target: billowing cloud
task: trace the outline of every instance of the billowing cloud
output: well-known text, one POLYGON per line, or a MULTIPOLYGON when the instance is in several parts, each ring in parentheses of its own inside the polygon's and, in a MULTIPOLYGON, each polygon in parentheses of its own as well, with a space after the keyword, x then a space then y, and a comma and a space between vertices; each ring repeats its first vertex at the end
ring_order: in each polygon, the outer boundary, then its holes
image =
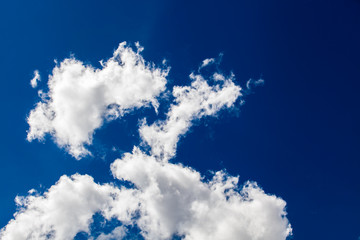
POLYGON ((275 240, 285 239, 291 233, 291 228, 285 216, 285 201, 272 195, 267 195, 254 183, 249 182, 238 192, 238 177, 233 177, 221 171, 215 173, 210 181, 204 181, 199 172, 181 165, 158 161, 155 157, 145 154, 135 147, 133 153, 126 153, 122 159, 116 160, 112 165, 112 171, 116 178, 133 182, 138 191, 140 201, 139 218, 135 221, 146 239, 169 239, 176 234, 187 240, 212 239, 237 239, 248 240, 252 239, 275 240))
MULTIPOLYGON (((13 219, 0 232, 0 238, 5 240, 32 239, 72 239, 80 232, 87 234, 88 238, 102 240, 132 237, 131 227, 137 227, 142 237, 148 240, 160 240, 171 239, 176 236, 186 240, 233 240, 285 240, 291 233, 292 229, 286 217, 286 202, 280 198, 266 193, 254 182, 247 182, 240 188, 238 184, 239 178, 231 176, 224 171, 218 171, 208 178, 204 178, 201 173, 180 163, 173 163, 169 161, 175 154, 178 141, 189 129, 193 122, 205 116, 216 116, 220 110, 232 108, 237 101, 241 102, 242 93, 241 88, 234 83, 235 78, 233 74, 228 77, 220 73, 215 73, 209 78, 194 73, 190 75, 191 84, 187 86, 175 86, 172 91, 174 99, 167 112, 165 119, 156 121, 149 126, 144 119, 139 129, 140 145, 134 147, 132 153, 126 153, 111 164, 111 172, 115 179, 113 184, 97 184, 90 176, 76 174, 70 177, 64 176, 44 194, 39 194, 33 191, 26 197, 17 197, 16 201, 19 208, 13 219), (107 221, 120 221, 117 225, 105 233, 92 232, 91 225, 95 223, 94 214, 99 214, 107 221)), ((151 103, 156 106, 155 90, 151 90, 152 94, 138 106, 134 106, 134 99, 128 99, 112 108, 115 113, 110 115, 116 118, 130 109, 151 103)), ((164 91, 166 71, 143 65, 143 70, 153 76, 157 70, 157 78, 149 78, 145 81, 159 81, 159 92, 164 91)), ((65 60, 74 62, 75 66, 90 72, 91 76, 108 68, 110 62, 115 60, 117 67, 125 68, 114 59, 122 54, 114 54, 114 57, 107 62, 102 70, 94 70, 73 59, 65 60)), ((54 94, 50 83, 50 97, 39 104, 32 114, 48 114, 47 110, 54 100, 54 94), (42 107, 46 110, 36 110, 42 107)), ((99 108, 94 99, 84 98, 76 98, 73 103, 84 104, 87 110, 94 103, 97 112, 99 108)), ((77 81, 85 81, 85 76, 68 82, 64 88, 62 94, 68 92, 72 97, 71 84, 75 84, 75 88, 79 88, 77 81)), ((121 44, 122 50, 116 50, 142 59, 139 55, 121 44)), ((57 138, 56 129, 50 128, 48 132, 57 138)), ((107 106, 99 118, 107 118, 107 106)), ((49 119, 45 116, 41 121, 53 121, 54 117, 49 119)), ((71 149, 70 143, 63 144, 59 146, 69 146, 72 154, 76 156, 71 149)), ((134 80, 129 82, 128 89, 137 82, 134 80)), ((92 133, 98 126, 85 130, 92 133)), ((84 140, 78 144, 91 143, 84 140)), ((134 68, 140 64, 129 64, 134 68)), ((109 103, 102 100, 100 93, 100 102, 109 103)), ((86 119, 79 119, 79 124, 86 119)), ((118 89, 120 96, 123 91, 118 89)))
POLYGON ((89 232, 89 225, 95 213, 101 211, 104 216, 115 216, 125 223, 131 222, 131 215, 137 207, 136 201, 132 201, 133 195, 133 190, 116 188, 109 184, 101 185, 96 184, 90 176, 77 174, 70 177, 62 176, 58 182, 42 195, 38 195, 33 193, 27 197, 16 197, 17 206, 21 209, 14 215, 15 219, 10 221, 6 227, 1 230, 0 237, 3 240, 45 239, 52 239, 56 240, 73 239, 78 232, 89 232), (120 210, 124 208, 128 211, 120 210))
POLYGON ((158 103, 157 98, 165 89, 168 68, 156 68, 154 64, 146 63, 140 53, 142 49, 137 43, 138 51, 134 52, 125 42, 119 45, 110 59, 105 62, 101 62, 103 68, 97 69, 74 58, 67 58, 54 68, 48 82, 49 92, 42 94, 42 99, 30 113, 27 120, 30 127, 27 137, 29 141, 36 139, 42 140, 46 134, 51 134, 58 145, 66 148, 71 155, 78 159, 90 153, 84 145, 91 145, 94 131, 103 125, 104 120, 113 120, 136 108, 152 105, 157 109, 158 103))
POLYGON ((238 190, 238 177, 232 177, 222 171, 216 172, 209 181, 205 181, 199 173, 193 169, 181 165, 158 161, 155 157, 147 155, 139 149, 135 147, 132 153, 126 153, 122 159, 117 159, 112 165, 112 172, 116 178, 134 183, 134 188, 118 188, 109 184, 101 185, 94 183, 92 178, 86 175, 75 175, 71 177, 64 176, 43 195, 35 196, 31 195, 26 198, 18 198, 17 202, 21 209, 1 232, 0 237, 5 240, 38 239, 72 239, 80 232, 91 233, 89 226, 92 222, 92 216, 98 212, 102 214, 106 220, 117 219, 123 224, 108 234, 99 234, 97 239, 121 239, 127 235, 127 227, 135 225, 139 228, 143 237, 150 240, 169 239, 176 235, 188 240, 216 239, 269 240, 284 240, 291 232, 291 228, 285 215, 285 201, 275 196, 267 194, 253 182, 247 182, 242 189, 238 190))
POLYGON ((40 75, 38 70, 35 70, 34 73, 34 77, 31 79, 30 84, 33 88, 36 88, 39 81, 41 80, 40 75))

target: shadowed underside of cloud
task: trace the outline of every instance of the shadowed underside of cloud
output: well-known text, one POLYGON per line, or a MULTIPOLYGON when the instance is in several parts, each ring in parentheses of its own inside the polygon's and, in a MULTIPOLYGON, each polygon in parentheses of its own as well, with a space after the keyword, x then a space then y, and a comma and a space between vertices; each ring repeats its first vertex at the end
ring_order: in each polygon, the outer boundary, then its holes
MULTIPOLYGON (((174 156, 179 138, 187 132, 193 121, 206 116, 216 116, 220 110, 233 107, 241 95, 241 88, 234 83, 234 76, 227 77, 217 72, 207 79, 200 74, 193 74, 190 75, 191 84, 187 86, 175 86, 172 91, 174 102, 169 108, 165 119, 156 121, 149 126, 144 119, 139 129, 141 141, 140 146, 134 146, 133 151, 114 161, 111 166, 111 171, 116 181, 111 184, 97 184, 89 175, 62 176, 59 181, 42 195, 30 190, 28 197, 17 197, 16 202, 19 208, 14 217, 0 232, 0 237, 5 240, 36 239, 73 239, 79 232, 83 232, 91 240, 122 239, 133 234, 128 230, 135 226, 139 229, 139 234, 146 239, 172 239, 175 235, 187 240, 217 239, 266 240, 285 240, 291 233, 292 229, 286 217, 286 202, 280 198, 266 193, 253 182, 246 182, 242 188, 238 188, 238 177, 233 177, 223 171, 215 172, 210 180, 205 180, 200 173, 189 167, 169 162, 174 156), (116 220, 121 223, 110 231, 93 233, 90 226, 97 223, 93 216, 100 213, 106 221, 116 220), (124 183, 122 187, 115 186, 115 182, 124 183)), ((107 69, 111 62, 121 69, 128 63, 134 71, 134 77, 129 71, 127 85, 119 85, 112 97, 124 94, 122 87, 129 89, 137 88, 138 81, 157 83, 145 98, 117 101, 111 116, 120 117, 125 111, 151 103, 157 105, 156 96, 165 89, 167 71, 146 66, 141 56, 130 49, 121 45, 112 58, 107 62, 102 70, 95 70, 72 59, 65 68, 81 67, 80 75, 61 75, 61 81, 67 82, 64 89, 50 85, 62 67, 56 67, 49 84, 49 97, 38 104, 29 116, 30 138, 40 138, 46 133, 51 133, 60 146, 67 146, 70 153, 76 157, 80 157, 73 148, 82 149, 84 143, 90 144, 93 131, 101 126, 103 119, 109 115, 107 105, 110 101, 102 100, 105 95, 101 90, 99 106, 95 102, 99 94, 98 90, 92 90, 83 97, 73 97, 70 89, 73 83, 80 93, 83 88, 90 89, 101 80, 88 80, 84 77, 76 78, 89 71, 91 76, 107 69), (75 129, 96 111, 97 124, 88 123, 88 128, 75 129), (76 124, 69 127, 81 132, 83 137, 72 140, 73 135, 67 135, 67 125, 76 124), (71 109, 73 104, 82 105, 83 118, 74 122, 77 113, 71 109), (70 91, 71 102, 59 107, 53 102, 66 97, 66 91, 70 91), (32 120, 37 121, 42 118, 47 122, 49 129, 40 129, 32 120), (63 127, 58 127, 54 121, 56 117, 45 116, 49 113, 61 116, 63 127), (121 59, 122 64, 115 59, 123 54, 134 57, 131 65, 127 60, 121 59), (145 80, 137 79, 140 70, 135 70, 140 65, 145 80), (65 95, 59 98, 56 95, 58 91, 65 95)), ((213 63, 213 61, 206 61, 203 67, 213 63)), ((95 79, 112 79, 108 77, 95 79)))

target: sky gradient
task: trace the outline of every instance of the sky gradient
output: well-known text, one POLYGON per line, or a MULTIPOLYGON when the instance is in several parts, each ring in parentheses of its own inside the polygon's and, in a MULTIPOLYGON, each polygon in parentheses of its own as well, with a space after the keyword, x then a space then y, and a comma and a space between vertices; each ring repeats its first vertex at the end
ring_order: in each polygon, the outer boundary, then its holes
MULTIPOLYGON (((250 1, 159 1, 130 3, 126 1, 50 1, 15 1, 1 3, 0 14, 1 44, 2 102, 3 116, 0 121, 2 126, 0 180, 1 198, 0 223, 3 228, 16 213, 15 196, 26 196, 29 189, 37 189, 41 194, 56 183, 62 175, 87 174, 93 177, 96 184, 114 182, 109 165, 124 153, 131 152, 141 141, 138 131, 140 119, 146 117, 150 124, 157 119, 163 120, 171 103, 165 99, 160 100, 158 116, 152 108, 142 108, 104 125, 94 132, 92 149, 93 157, 86 157, 78 161, 63 149, 58 147, 48 134, 43 142, 34 141, 29 143, 26 139, 29 126, 26 119, 39 100, 37 89, 47 90, 48 76, 56 65, 53 60, 60 62, 72 56, 86 64, 101 69, 100 60, 108 60, 121 42, 126 41, 136 50, 135 41, 145 48, 141 54, 146 61, 153 62, 160 68, 163 58, 171 68, 167 77, 167 89, 171 90, 173 86, 189 86, 189 73, 198 71, 203 59, 223 57, 218 67, 227 78, 233 72, 235 84, 243 88, 243 105, 238 102, 230 110, 222 111, 215 117, 206 117, 195 121, 189 131, 178 141, 176 155, 170 162, 183 164, 210 178, 211 172, 225 169, 231 177, 239 175, 240 185, 249 180, 256 181, 266 194, 272 194, 286 201, 287 218, 293 227, 293 239, 358 239, 360 235, 358 217, 360 213, 359 149, 360 139, 359 119, 360 33, 360 2, 356 0, 336 1, 250 1), (249 79, 265 79, 265 85, 248 90, 245 85, 249 79), (35 70, 39 71, 41 79, 36 90, 29 85, 35 70), (114 145, 118 151, 111 151, 114 145)), ((204 76, 215 69, 203 70, 204 76)))

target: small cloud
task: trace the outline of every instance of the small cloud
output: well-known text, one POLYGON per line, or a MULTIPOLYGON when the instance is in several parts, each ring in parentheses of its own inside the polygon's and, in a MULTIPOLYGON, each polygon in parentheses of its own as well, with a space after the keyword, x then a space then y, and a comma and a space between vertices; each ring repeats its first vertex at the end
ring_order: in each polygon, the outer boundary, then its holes
POLYGON ((30 189, 28 192, 28 194, 32 194, 36 192, 36 190, 34 189, 30 189))
POLYGON ((263 86, 265 82, 263 78, 262 80, 261 78, 257 80, 250 79, 247 81, 246 86, 247 90, 251 91, 250 90, 254 87, 261 86, 263 86))
POLYGON ((214 73, 213 75, 213 79, 216 81, 224 81, 225 80, 225 76, 221 74, 217 73, 214 73))
POLYGON ((41 80, 40 75, 38 70, 35 70, 34 73, 34 77, 31 79, 30 84, 32 87, 32 88, 36 88, 38 84, 38 82, 42 81, 41 80))
POLYGON ((200 69, 209 65, 215 62, 215 59, 213 58, 209 58, 204 60, 203 60, 202 64, 199 69, 200 69))

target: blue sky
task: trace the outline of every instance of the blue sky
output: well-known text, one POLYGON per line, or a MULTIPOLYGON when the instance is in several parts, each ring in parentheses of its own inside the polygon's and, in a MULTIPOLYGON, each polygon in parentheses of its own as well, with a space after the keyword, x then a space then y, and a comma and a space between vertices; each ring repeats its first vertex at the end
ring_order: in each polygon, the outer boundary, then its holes
POLYGON ((140 144, 138 120, 146 117, 150 123, 158 119, 163 120, 172 99, 160 99, 159 116, 150 108, 141 108, 103 126, 95 131, 91 149, 93 156, 77 160, 62 148, 58 147, 48 134, 43 142, 25 140, 29 127, 26 118, 39 100, 38 89, 47 91, 47 78, 55 66, 54 59, 61 62, 73 54, 76 59, 99 68, 99 61, 109 59, 120 42, 127 41, 133 48, 138 40, 145 49, 141 54, 146 61, 153 62, 159 67, 164 57, 171 68, 167 77, 167 89, 171 91, 173 86, 186 86, 190 84, 189 73, 196 72, 204 58, 216 58, 223 53, 220 69, 227 78, 232 71, 235 76, 234 83, 245 88, 248 79, 265 79, 264 86, 252 89, 253 93, 243 97, 245 104, 240 106, 239 100, 230 110, 221 110, 216 117, 206 117, 195 121, 190 129, 179 141, 175 157, 170 161, 191 167, 203 175, 211 175, 210 171, 226 170, 230 176, 240 176, 239 183, 255 180, 267 194, 273 194, 286 201, 287 218, 293 227, 293 239, 357 239, 360 235, 358 217, 360 213, 359 149, 360 139, 359 119, 360 33, 360 2, 356 0, 332 1, 224 1, 159 1, 131 3, 127 1, 20 1, 2 2, 0 9, 2 94, 0 95, 3 114, 1 120, 1 157, 0 180, 1 198, 0 223, 3 228, 16 213, 15 196, 24 196, 33 188, 42 193, 56 183, 62 175, 87 174, 93 177, 96 183, 115 182, 109 167, 113 161, 140 144), (30 85, 34 70, 38 70, 42 79, 35 91, 30 85), (116 153, 110 150, 113 146, 119 149, 116 153))

